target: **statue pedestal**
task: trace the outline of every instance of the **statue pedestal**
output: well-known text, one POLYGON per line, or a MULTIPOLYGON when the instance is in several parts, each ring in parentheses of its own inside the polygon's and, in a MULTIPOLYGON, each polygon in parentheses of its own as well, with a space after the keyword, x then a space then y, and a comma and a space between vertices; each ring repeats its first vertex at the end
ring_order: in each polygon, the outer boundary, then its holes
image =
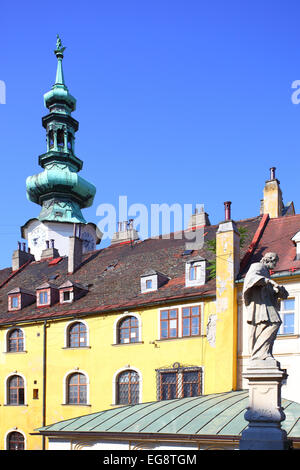
POLYGON ((286 433, 281 427, 281 422, 285 419, 285 415, 281 406, 281 391, 282 381, 287 378, 286 371, 280 369, 280 364, 273 359, 269 361, 265 360, 251 361, 247 370, 243 375, 249 382, 249 406, 245 414, 245 418, 249 423, 247 428, 243 431, 239 446, 240 450, 287 450, 289 446, 286 433))

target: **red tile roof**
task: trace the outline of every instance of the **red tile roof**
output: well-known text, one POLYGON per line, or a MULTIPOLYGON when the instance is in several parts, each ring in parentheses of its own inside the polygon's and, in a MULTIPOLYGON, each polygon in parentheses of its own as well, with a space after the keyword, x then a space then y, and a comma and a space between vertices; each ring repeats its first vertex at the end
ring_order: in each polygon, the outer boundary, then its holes
POLYGON ((251 257, 248 261, 247 265, 243 271, 243 275, 247 271, 250 262, 257 262, 268 252, 276 252, 279 257, 279 261, 274 271, 275 273, 280 272, 289 271, 293 269, 300 269, 300 260, 296 260, 296 249, 295 244, 291 239, 300 229, 300 215, 296 215, 286 216, 269 220, 267 223, 251 257))
MULTIPOLYGON (((189 256, 184 255, 186 239, 174 238, 174 234, 170 234, 170 239, 161 238, 149 239, 131 244, 123 244, 115 245, 84 255, 81 267, 72 275, 67 273, 68 269, 68 261, 66 257, 62 258, 59 263, 51 263, 47 260, 31 263, 22 269, 12 274, 11 269, 0 270, 0 282, 2 286, 0 290, 0 324, 16 321, 24 321, 110 311, 142 307, 176 301, 180 299, 191 299, 206 296, 215 296, 215 279, 208 280, 205 285, 196 287, 185 287, 185 264, 189 256), (69 280, 89 287, 87 294, 72 303, 62 304, 57 303, 51 307, 38 308, 33 304, 17 312, 7 312, 7 293, 17 287, 33 291, 44 283, 50 282, 58 287, 69 280), (141 294, 140 281, 140 276, 150 269, 163 273, 171 279, 156 291, 145 294, 141 294)), ((241 258, 243 258, 263 217, 259 217, 236 222, 238 226, 246 227, 247 231, 246 242, 241 251, 241 258)), ((190 257, 198 255, 209 260, 214 259, 214 255, 205 244, 202 250, 191 252, 190 257)), ((205 241, 214 239, 218 225, 205 227, 205 241)))

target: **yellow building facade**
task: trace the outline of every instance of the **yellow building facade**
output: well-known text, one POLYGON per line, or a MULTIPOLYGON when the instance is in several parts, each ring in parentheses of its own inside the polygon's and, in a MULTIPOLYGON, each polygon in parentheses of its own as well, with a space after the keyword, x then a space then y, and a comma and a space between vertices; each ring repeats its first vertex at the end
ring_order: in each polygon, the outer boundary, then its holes
POLYGON ((56 82, 52 90, 44 96, 50 112, 42 121, 47 133, 47 152, 38 159, 45 172, 28 179, 27 190, 30 200, 43 206, 38 219, 30 219, 21 229, 30 250, 20 244, 12 256, 12 266, 0 272, 0 450, 47 450, 47 442, 36 430, 42 426, 117 406, 226 392, 237 390, 239 383, 238 358, 239 325, 238 298, 240 269, 247 265, 265 229, 268 217, 275 221, 282 216, 283 207, 280 189, 274 173, 266 184, 261 214, 255 218, 234 222, 231 217, 230 202, 225 202, 225 220, 212 227, 206 214, 193 214, 192 224, 180 234, 141 240, 131 224, 120 225, 109 247, 96 249, 101 237, 93 224, 84 222, 80 209, 92 204, 95 188, 77 175, 83 164, 75 155, 73 143, 78 124, 71 116, 76 102, 65 87, 62 71, 63 48, 59 39, 55 51, 58 61, 56 82), (194 247, 187 250, 185 232, 200 234, 194 247), (241 245, 241 233, 246 234, 241 245), (215 265, 215 274, 209 269, 215 265))

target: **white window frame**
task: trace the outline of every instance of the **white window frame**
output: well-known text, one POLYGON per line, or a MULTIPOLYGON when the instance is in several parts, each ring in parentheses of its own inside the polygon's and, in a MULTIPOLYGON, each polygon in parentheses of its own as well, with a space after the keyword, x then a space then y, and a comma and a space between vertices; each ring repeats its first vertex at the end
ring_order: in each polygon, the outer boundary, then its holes
POLYGON ((134 312, 130 312, 126 311, 126 312, 119 316, 117 318, 114 323, 113 328, 113 343, 114 345, 119 344, 123 346, 125 345, 132 344, 138 344, 143 341, 142 340, 142 320, 140 314, 134 312), (118 340, 118 326, 120 321, 129 316, 131 316, 135 317, 138 321, 138 329, 139 341, 135 343, 119 343, 118 340))
POLYGON ((26 350, 26 336, 23 328, 21 328, 17 326, 13 326, 6 331, 5 336, 5 352, 8 353, 16 353, 16 354, 20 353, 24 353, 26 350), (8 338, 10 333, 14 330, 15 330, 18 329, 22 331, 23 335, 23 351, 15 351, 17 352, 9 351, 8 348, 8 338))
POLYGON ((5 392, 4 394, 5 400, 4 402, 6 406, 11 406, 16 407, 23 406, 27 406, 27 384, 25 376, 21 373, 17 371, 15 371, 6 376, 4 383, 5 385, 5 392), (22 378, 23 379, 24 387, 24 403, 22 404, 16 405, 8 403, 8 383, 9 379, 13 376, 18 376, 22 378))
POLYGON ((170 306, 166 306, 165 308, 159 308, 158 310, 157 325, 158 323, 157 338, 160 340, 164 340, 168 341, 175 340, 179 338, 189 339, 194 338, 198 338, 204 335, 204 301, 188 304, 182 304, 170 306), (196 307, 200 306, 200 335, 182 336, 182 308, 196 307), (167 310, 171 310, 176 308, 178 311, 178 329, 177 336, 173 338, 161 338, 161 327, 160 322, 161 312, 167 310))
POLYGON ((9 430, 5 433, 4 440, 4 449, 7 450, 8 450, 8 442, 7 442, 9 434, 13 432, 17 432, 23 435, 24 439, 24 450, 27 450, 27 441, 26 434, 21 430, 16 427, 9 430))
MULTIPOLYGON (((137 373, 139 377, 139 396, 138 403, 142 403, 142 394, 143 384, 141 371, 135 367, 132 367, 130 364, 119 369, 114 373, 112 383, 112 404, 116 406, 118 406, 117 399, 117 379, 120 373, 127 371, 127 370, 132 371, 137 373)), ((125 405, 121 405, 119 406, 123 406, 125 405)))
POLYGON ((88 374, 87 375, 86 371, 76 368, 74 369, 69 371, 64 375, 63 382, 63 404, 66 405, 73 406, 71 407, 78 406, 90 406, 90 382, 88 374), (69 377, 75 373, 82 374, 86 377, 87 393, 87 399, 86 403, 83 403, 71 404, 67 402, 68 394, 68 387, 69 377))
POLYGON ((282 323, 278 332, 277 336, 282 337, 293 335, 297 335, 298 333, 298 316, 297 312, 299 311, 299 298, 294 291, 289 291, 289 295, 287 299, 284 299, 286 300, 293 299, 294 301, 294 310, 289 310, 291 311, 285 310, 281 311, 281 307, 284 301, 284 300, 280 300, 280 311, 279 313, 282 320, 282 323), (294 332, 292 333, 283 333, 283 322, 284 324, 283 318, 285 313, 294 313, 294 332))
POLYGON ((196 259, 194 260, 190 260, 186 262, 185 279, 185 286, 187 287, 191 287, 196 286, 205 285, 206 281, 206 260, 204 259, 202 260, 196 259), (190 275, 191 267, 195 267, 196 269, 196 279, 191 280, 190 275))
POLYGON ((86 346, 82 347, 82 348, 90 347, 90 339, 88 323, 85 321, 81 319, 75 319, 71 321, 70 321, 65 325, 64 338, 64 348, 71 349, 80 349, 81 347, 71 347, 70 348, 68 338, 69 340, 69 330, 72 325, 76 323, 82 323, 86 326, 87 334, 87 342, 86 346))

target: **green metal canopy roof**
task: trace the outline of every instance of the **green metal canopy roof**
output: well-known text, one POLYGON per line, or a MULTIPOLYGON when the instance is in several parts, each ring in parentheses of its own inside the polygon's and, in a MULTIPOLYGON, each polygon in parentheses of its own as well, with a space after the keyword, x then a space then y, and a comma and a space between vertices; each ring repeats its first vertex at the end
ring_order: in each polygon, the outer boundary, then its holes
MULTIPOLYGON (((151 434, 167 434, 205 436, 203 435, 218 436, 239 436, 249 423, 243 418, 249 402, 249 391, 234 391, 230 392, 194 397, 152 402, 119 407, 63 421, 37 429, 44 434, 50 434, 89 433, 109 436, 112 432, 125 438, 128 433, 151 434)), ((282 428, 286 430, 289 438, 300 437, 300 404, 286 399, 282 399, 282 404, 286 418, 282 423, 282 428)))

